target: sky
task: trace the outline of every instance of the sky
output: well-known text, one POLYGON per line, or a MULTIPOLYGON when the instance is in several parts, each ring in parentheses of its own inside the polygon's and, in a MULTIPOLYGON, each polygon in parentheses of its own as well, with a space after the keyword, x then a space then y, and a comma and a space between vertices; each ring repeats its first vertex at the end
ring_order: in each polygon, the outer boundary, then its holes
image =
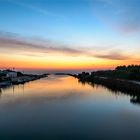
POLYGON ((140 0, 0 0, 0 69, 11 68, 27 70, 37 70, 60 71, 75 71, 107 69, 113 69, 119 65, 140 64, 140 8, 140 0))

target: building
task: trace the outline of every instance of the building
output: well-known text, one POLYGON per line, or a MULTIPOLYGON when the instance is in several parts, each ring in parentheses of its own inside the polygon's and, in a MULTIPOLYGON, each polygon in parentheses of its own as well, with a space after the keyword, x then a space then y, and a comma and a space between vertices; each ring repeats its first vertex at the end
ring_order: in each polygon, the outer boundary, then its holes
POLYGON ((12 71, 8 71, 10 72, 7 72, 6 77, 9 78, 13 78, 17 77, 17 72, 12 71))

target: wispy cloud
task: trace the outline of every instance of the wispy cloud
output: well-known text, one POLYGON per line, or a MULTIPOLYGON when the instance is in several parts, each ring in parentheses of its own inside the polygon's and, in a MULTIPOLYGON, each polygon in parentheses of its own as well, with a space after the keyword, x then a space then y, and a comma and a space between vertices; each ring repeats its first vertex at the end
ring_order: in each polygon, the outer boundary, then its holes
POLYGON ((31 39, 31 40, 16 36, 16 34, 0 32, 0 50, 1 52, 10 53, 8 52, 16 53, 24 55, 37 56, 47 56, 47 54, 57 54, 61 55, 77 57, 78 56, 85 56, 99 58, 103 59, 118 60, 126 60, 130 58, 129 56, 125 55, 119 51, 117 50, 112 51, 108 50, 102 50, 101 47, 92 47, 92 50, 88 50, 85 46, 85 48, 82 48, 74 46, 66 45, 51 41, 45 40, 39 41, 31 39))
POLYGON ((93 1, 94 5, 93 3, 94 12, 98 18, 99 17, 104 22, 107 24, 109 24, 109 26, 114 27, 119 31, 126 34, 135 33, 135 32, 139 33, 140 31, 140 8, 139 10, 140 5, 140 1, 138 0, 96 0, 98 1, 93 1))
POLYGON ((99 54, 95 55, 95 57, 107 59, 116 60, 126 60, 131 58, 131 57, 118 52, 113 52, 115 51, 111 52, 113 51, 110 52, 106 54, 99 54))
POLYGON ((16 53, 23 53, 25 55, 26 51, 28 55, 31 54, 31 56, 37 56, 41 54, 44 56, 48 53, 58 53, 68 55, 76 56, 80 54, 84 54, 84 51, 74 48, 58 43, 45 40, 40 41, 40 38, 37 42, 37 38, 36 40, 30 39, 30 40, 28 39, 16 36, 16 34, 13 34, 8 32, 4 33, 5 32, 0 32, 0 50, 7 51, 14 51, 16 53))
POLYGON ((22 1, 17 0, 19 1, 15 0, 6 0, 9 2, 15 4, 19 6, 21 6, 27 9, 37 12, 46 16, 56 16, 54 17, 58 16, 56 17, 62 17, 62 16, 55 13, 51 12, 48 10, 41 8, 40 7, 29 4, 22 1))

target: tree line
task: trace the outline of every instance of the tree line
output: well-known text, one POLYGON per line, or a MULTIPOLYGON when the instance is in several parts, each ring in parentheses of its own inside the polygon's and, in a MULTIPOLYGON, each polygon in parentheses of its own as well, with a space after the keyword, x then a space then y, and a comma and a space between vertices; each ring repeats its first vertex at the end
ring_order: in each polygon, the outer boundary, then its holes
POLYGON ((105 70, 95 71, 90 73, 86 72, 83 72, 77 75, 80 78, 84 80, 86 77, 86 79, 90 79, 90 80, 94 77, 106 77, 116 79, 122 79, 131 80, 140 81, 140 65, 131 65, 125 66, 126 65, 122 66, 118 66, 113 70, 105 70))

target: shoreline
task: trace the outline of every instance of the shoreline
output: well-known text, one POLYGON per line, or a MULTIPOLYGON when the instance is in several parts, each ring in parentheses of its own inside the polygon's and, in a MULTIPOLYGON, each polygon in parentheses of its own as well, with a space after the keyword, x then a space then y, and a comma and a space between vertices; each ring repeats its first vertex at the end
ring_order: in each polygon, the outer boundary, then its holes
POLYGON ((121 79, 118 79, 106 77, 99 77, 91 75, 87 75, 77 74, 79 75, 73 74, 69 74, 69 75, 78 79, 79 81, 80 82, 84 84, 87 83, 94 86, 94 84, 96 84, 104 87, 107 88, 107 89, 112 91, 116 94, 120 92, 122 92, 122 94, 125 94, 130 96, 130 102, 135 103, 136 105, 136 103, 140 104, 140 85, 139 80, 137 83, 137 81, 121 79))
POLYGON ((136 93, 140 93, 140 82, 138 81, 130 80, 122 79, 118 79, 106 77, 92 76, 91 75, 85 76, 79 76, 75 74, 76 75, 70 74, 69 75, 74 77, 78 79, 79 79, 80 82, 84 82, 91 83, 99 84, 107 87, 113 90, 118 91, 116 90, 124 92, 131 93, 135 92, 136 93))
POLYGON ((35 75, 28 74, 27 76, 27 74, 19 77, 11 78, 10 80, 2 81, 0 83, 0 88, 4 88, 9 86, 22 84, 32 81, 47 77, 48 77, 49 74, 35 75))

